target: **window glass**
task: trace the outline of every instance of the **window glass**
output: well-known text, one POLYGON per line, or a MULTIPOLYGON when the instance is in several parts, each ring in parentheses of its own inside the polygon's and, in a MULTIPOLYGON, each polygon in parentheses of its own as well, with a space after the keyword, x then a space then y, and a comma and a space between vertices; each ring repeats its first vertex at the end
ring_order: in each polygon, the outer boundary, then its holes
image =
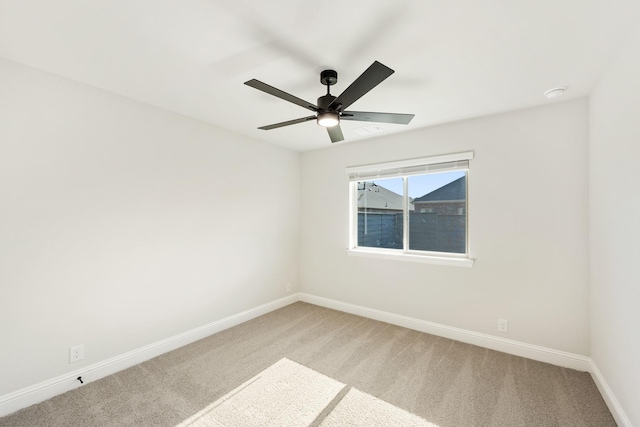
POLYGON ((357 188, 357 245, 363 247, 370 247, 394 249, 403 249, 403 214, 404 210, 403 191, 403 178, 389 178, 376 180, 356 182, 357 188))
POLYGON ((465 254, 467 249, 467 193, 466 189, 467 171, 454 171, 369 180, 356 181, 357 216, 356 220, 357 246, 362 247, 465 254), (406 233, 404 228, 405 222, 408 226, 406 233), (407 195, 405 199, 405 180, 407 195))
POLYGON ((409 225, 408 248, 413 250, 456 253, 465 254, 466 248, 466 171, 455 171, 422 175, 408 176, 408 192, 411 202, 408 218, 409 225))

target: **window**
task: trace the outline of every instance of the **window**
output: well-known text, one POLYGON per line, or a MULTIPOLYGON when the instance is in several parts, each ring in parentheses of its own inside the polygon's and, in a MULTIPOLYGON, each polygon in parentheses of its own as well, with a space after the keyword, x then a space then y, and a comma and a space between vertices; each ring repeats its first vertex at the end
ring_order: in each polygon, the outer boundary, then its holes
POLYGON ((349 252, 356 255, 392 257, 445 264, 471 266, 474 262, 469 258, 468 241, 468 179, 469 161, 474 157, 472 152, 347 168, 350 184, 350 221, 349 252))

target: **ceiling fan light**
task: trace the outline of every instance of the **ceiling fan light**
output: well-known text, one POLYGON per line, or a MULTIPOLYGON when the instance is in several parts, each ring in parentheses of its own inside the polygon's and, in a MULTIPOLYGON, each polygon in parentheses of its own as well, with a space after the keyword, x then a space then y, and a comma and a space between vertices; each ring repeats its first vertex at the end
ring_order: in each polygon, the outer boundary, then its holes
POLYGON ((339 124, 339 117, 338 113, 332 112, 322 112, 317 115, 317 123, 321 126, 327 127, 331 127, 335 126, 339 124))

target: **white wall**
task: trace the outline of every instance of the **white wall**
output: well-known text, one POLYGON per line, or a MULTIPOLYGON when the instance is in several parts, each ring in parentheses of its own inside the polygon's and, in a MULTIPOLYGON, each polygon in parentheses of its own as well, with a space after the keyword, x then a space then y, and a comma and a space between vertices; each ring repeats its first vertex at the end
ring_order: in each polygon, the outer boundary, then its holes
POLYGON ((597 84, 590 98, 589 205, 590 221, 591 337, 591 355, 633 425, 640 426, 640 203, 640 78, 640 26, 637 26, 597 84))
POLYGON ((587 178, 588 100, 581 99, 522 111, 449 124, 366 141, 349 143, 302 154, 301 291, 349 303, 588 356, 588 255, 587 178), (469 222, 471 254, 477 261, 472 269, 348 256, 346 252, 348 221, 348 188, 345 167, 364 164, 467 151, 475 151, 469 175, 469 222), (498 318, 508 319, 510 330, 507 335, 496 332, 498 318))
POLYGON ((299 154, 256 141, 199 122, 1 59, 0 64, 0 396, 177 334, 284 296, 286 283, 298 284, 299 154), (68 346, 85 344, 85 361, 68 364, 68 346))

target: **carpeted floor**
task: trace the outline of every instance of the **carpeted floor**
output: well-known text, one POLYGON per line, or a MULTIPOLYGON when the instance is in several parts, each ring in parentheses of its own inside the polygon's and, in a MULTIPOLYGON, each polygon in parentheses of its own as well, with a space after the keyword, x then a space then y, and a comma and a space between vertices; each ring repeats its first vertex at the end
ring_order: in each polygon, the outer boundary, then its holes
MULTIPOLYGON (((0 426, 192 426, 292 425, 272 417, 247 423, 245 418, 223 418, 252 410, 264 414, 258 402, 265 401, 263 409, 276 405, 261 397, 256 379, 271 375, 280 367, 280 373, 300 370, 296 384, 275 375, 286 394, 312 399, 299 408, 301 425, 377 425, 371 420, 379 418, 381 426, 389 427, 390 419, 442 427, 483 426, 612 426, 616 425, 589 374, 533 361, 304 303, 299 302, 233 328, 0 419, 0 426), (201 416, 214 407, 217 418, 209 423, 201 416), (222 411, 219 402, 225 402, 226 408, 245 408, 222 411), (287 369, 282 369, 283 363, 294 363, 287 369)), ((263 388, 268 393, 275 393, 273 384, 263 388)))

